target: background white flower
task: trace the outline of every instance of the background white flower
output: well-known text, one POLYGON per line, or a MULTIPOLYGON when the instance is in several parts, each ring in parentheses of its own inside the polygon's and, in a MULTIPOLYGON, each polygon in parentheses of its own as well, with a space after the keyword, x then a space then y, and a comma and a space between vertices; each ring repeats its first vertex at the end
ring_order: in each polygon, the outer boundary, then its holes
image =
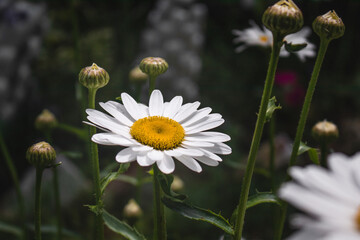
POLYGON ((95 126, 107 132, 92 135, 92 141, 105 145, 118 145, 127 147, 116 154, 116 161, 122 163, 136 161, 142 166, 149 166, 155 163, 163 173, 168 174, 174 171, 175 167, 173 158, 175 158, 192 170, 200 173, 202 169, 198 161, 210 166, 217 166, 222 159, 217 154, 231 154, 231 148, 222 142, 230 141, 230 136, 222 133, 206 131, 224 123, 221 114, 211 113, 212 109, 208 107, 197 110, 201 102, 189 103, 182 105, 183 100, 181 96, 176 96, 169 102, 164 102, 162 94, 159 90, 154 90, 150 96, 149 107, 136 102, 133 98, 126 93, 121 94, 123 104, 112 101, 99 104, 103 109, 113 116, 110 116, 94 109, 87 109, 88 119, 95 126))
MULTIPOLYGON (((272 47, 272 35, 271 31, 265 28, 264 25, 261 29, 254 21, 249 21, 251 27, 243 30, 233 30, 233 34, 237 37, 232 41, 236 44, 243 43, 242 45, 237 47, 235 50, 237 53, 241 52, 250 46, 272 47)), ((301 61, 305 61, 307 57, 313 57, 316 55, 315 50, 315 45, 309 42, 307 39, 311 33, 310 27, 305 27, 297 33, 291 34, 286 36, 284 40, 289 43, 298 44, 307 43, 307 46, 303 49, 295 53, 301 61)), ((283 45, 280 52, 280 57, 288 57, 290 54, 283 45)))
POLYGON ((294 219, 293 223, 302 229, 289 238, 293 240, 315 240, 320 239, 325 240, 333 240, 338 239, 351 240, 360 239, 360 152, 350 158, 340 153, 334 153, 329 156, 329 170, 314 165, 304 168, 296 167, 290 168, 290 174, 297 183, 293 182, 287 183, 282 186, 279 193, 280 197, 302 210, 310 214, 312 217, 299 216, 294 219))

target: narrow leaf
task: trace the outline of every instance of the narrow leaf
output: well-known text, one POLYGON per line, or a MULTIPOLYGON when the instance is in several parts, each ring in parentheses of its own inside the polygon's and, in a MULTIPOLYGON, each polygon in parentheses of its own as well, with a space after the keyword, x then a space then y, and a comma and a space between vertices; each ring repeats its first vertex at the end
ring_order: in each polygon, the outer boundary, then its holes
POLYGON ((307 46, 307 43, 297 44, 289 43, 285 41, 284 40, 285 46, 285 48, 287 51, 292 53, 297 52, 303 49, 307 46))
POLYGON ((234 235, 234 231, 232 227, 228 221, 222 216, 220 214, 216 214, 212 211, 196 207, 182 201, 172 198, 166 196, 162 198, 162 201, 166 207, 178 213, 187 218, 200 221, 204 221, 209 223, 221 229, 227 233, 234 235))
POLYGON ((125 172, 126 172, 130 165, 129 163, 122 163, 124 164, 120 164, 120 166, 117 172, 112 172, 107 174, 105 177, 101 178, 100 182, 101 190, 101 194, 103 194, 105 189, 110 182, 114 180, 121 174, 125 172))
POLYGON ((18 226, 11 225, 7 223, 0 221, 0 232, 4 232, 15 235, 15 236, 19 236, 20 237, 22 233, 22 232, 21 228, 17 227, 18 226))
POLYGON ((102 215, 106 226, 114 232, 119 234, 129 240, 145 240, 147 239, 134 228, 130 227, 126 222, 121 221, 114 216, 110 214, 106 211, 104 210, 102 215))
POLYGON ((279 198, 272 193, 270 192, 261 192, 263 193, 258 193, 254 195, 249 197, 248 200, 246 207, 246 208, 250 208, 259 204, 268 203, 276 204, 280 206, 281 206, 281 202, 279 198))
POLYGON ((320 165, 319 157, 318 154, 318 150, 316 148, 312 148, 306 145, 305 143, 301 142, 300 143, 300 144, 298 152, 298 156, 306 152, 307 152, 310 159, 314 164, 320 165))
POLYGON ((280 105, 276 105, 276 101, 277 101, 275 97, 273 97, 270 99, 269 100, 266 112, 266 121, 270 121, 270 118, 271 120, 273 114, 275 111, 276 110, 281 109, 281 106, 280 105))
POLYGON ((176 193, 172 191, 171 186, 172 183, 174 178, 171 174, 167 175, 161 173, 159 174, 158 175, 158 179, 161 187, 164 193, 170 197, 173 197, 180 200, 184 200, 188 197, 185 195, 176 193))

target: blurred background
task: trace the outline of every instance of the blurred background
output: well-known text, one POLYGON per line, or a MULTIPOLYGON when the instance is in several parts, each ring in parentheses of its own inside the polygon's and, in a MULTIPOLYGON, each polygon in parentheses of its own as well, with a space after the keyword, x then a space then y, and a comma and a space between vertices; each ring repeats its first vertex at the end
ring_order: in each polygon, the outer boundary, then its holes
MULTIPOLYGON (((253 0, 115 0, 30 1, 0 0, 0 130, 16 166, 27 203, 27 223, 32 224, 32 207, 34 183, 34 170, 25 159, 25 151, 31 145, 45 138, 34 124, 36 117, 45 109, 50 110, 62 126, 55 129, 52 135, 53 144, 63 165, 59 166, 64 226, 68 231, 67 239, 89 239, 91 235, 92 214, 83 205, 92 203, 90 165, 86 153, 86 145, 82 139, 66 131, 66 126, 72 126, 83 130, 85 117, 83 96, 87 93, 78 83, 78 73, 84 66, 89 66, 94 62, 108 71, 110 78, 109 84, 97 92, 97 102, 113 100, 123 92, 127 92, 147 103, 146 86, 137 94, 137 88, 129 79, 129 72, 146 56, 157 56, 165 58, 169 64, 169 71, 158 79, 157 87, 163 92, 167 101, 176 95, 183 95, 185 102, 198 100, 205 106, 210 106, 214 112, 221 113, 226 121, 220 130, 230 135, 232 139, 229 143, 234 153, 224 157, 224 161, 216 168, 204 166, 201 174, 193 173, 180 164, 176 165, 175 174, 183 180, 183 186, 179 191, 190 196, 191 201, 198 206, 211 209, 230 219, 239 197, 242 175, 255 123, 270 54, 270 48, 252 47, 235 54, 232 30, 248 28, 250 19, 261 25, 261 15, 267 7, 277 1, 253 0)), ((351 155, 360 150, 360 47, 360 23, 358 16, 360 9, 360 0, 297 0, 297 4, 304 14, 305 26, 310 26, 316 17, 334 9, 346 24, 346 35, 330 44, 320 75, 303 140, 313 147, 318 147, 310 133, 311 128, 316 122, 326 119, 335 123, 339 127, 340 137, 332 146, 333 150, 351 155)), ((273 94, 283 108, 275 113, 276 184, 283 180, 303 100, 315 59, 310 57, 303 63, 293 54, 286 58, 280 58, 273 94)), ((151 184, 144 184, 140 189, 124 181, 114 181, 108 186, 105 196, 106 209, 120 219, 124 219, 123 209, 130 198, 136 198, 143 212, 143 217, 134 225, 148 237, 152 234, 151 184)), ((204 222, 193 222, 167 210, 169 239, 220 239, 222 231, 204 222)), ((12 233, 1 231, 3 222, 16 225, 18 221, 13 183, 2 155, 0 155, 0 239, 16 239, 12 233)), ((248 210, 245 227, 246 239, 272 239, 274 216, 278 212, 274 206, 262 205, 248 210)), ((268 176, 269 156, 269 123, 264 128, 263 142, 260 148, 257 171, 254 177, 251 193, 271 190, 268 176)), ((45 173, 43 201, 43 223, 48 226, 49 233, 45 239, 51 239, 51 227, 55 221, 52 194, 51 171, 45 173)), ((114 156, 122 148, 99 146, 102 169, 114 163, 114 156)), ((146 170, 133 163, 126 175, 147 177, 146 170)), ((318 47, 319 39, 313 32, 308 40, 318 47)), ((120 239, 107 229, 107 239, 120 239)), ((284 235, 290 234, 294 230, 287 223, 284 235)), ((304 155, 298 164, 309 164, 309 160, 304 155)))

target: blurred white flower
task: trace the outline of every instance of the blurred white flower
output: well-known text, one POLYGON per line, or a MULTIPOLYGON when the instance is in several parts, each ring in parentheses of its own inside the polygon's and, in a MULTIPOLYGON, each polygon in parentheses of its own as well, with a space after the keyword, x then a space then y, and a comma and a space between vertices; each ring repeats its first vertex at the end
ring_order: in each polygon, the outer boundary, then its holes
POLYGON ((290 169, 290 174, 296 182, 287 183, 282 186, 279 192, 279 196, 310 215, 311 217, 302 216, 295 217, 293 223, 302 229, 288 239, 295 240, 343 240, 360 240, 360 152, 350 158, 340 153, 334 153, 329 156, 329 169, 313 165, 304 168, 294 167, 290 169))
POLYGON ((88 119, 93 125, 107 132, 92 135, 92 141, 99 144, 125 146, 126 148, 120 151, 116 156, 116 161, 122 163, 136 161, 142 166, 149 166, 155 163, 163 173, 168 174, 174 171, 175 167, 173 158, 175 158, 190 169, 196 172, 201 172, 202 169, 198 161, 210 166, 217 166, 222 159, 216 154, 231 154, 231 148, 222 142, 230 141, 230 136, 222 133, 206 131, 219 126, 224 123, 221 115, 214 113, 210 114, 211 108, 207 107, 198 110, 200 102, 189 103, 182 105, 183 101, 182 96, 176 96, 169 102, 164 102, 162 94, 159 90, 154 90, 151 94, 148 107, 142 104, 138 104, 132 97, 125 93, 120 94, 123 104, 113 101, 109 101, 105 103, 100 103, 101 107, 113 116, 110 116, 94 109, 87 109, 88 119))
MULTIPOLYGON (((242 52, 242 51, 251 46, 272 47, 272 35, 271 31, 265 28, 264 25, 261 29, 254 21, 250 21, 251 27, 243 30, 232 30, 233 34, 237 37, 232 41, 236 44, 243 43, 242 45, 237 47, 235 50, 238 53, 242 52)), ((295 53, 301 61, 305 61, 307 57, 313 57, 316 55, 315 50, 315 45, 309 42, 307 38, 311 33, 310 27, 305 27, 297 33, 291 34, 286 36, 284 40, 289 43, 298 44, 307 43, 307 46, 303 49, 295 53)), ((286 51, 284 45, 281 49, 280 54, 281 57, 287 57, 291 54, 287 51, 286 51)))

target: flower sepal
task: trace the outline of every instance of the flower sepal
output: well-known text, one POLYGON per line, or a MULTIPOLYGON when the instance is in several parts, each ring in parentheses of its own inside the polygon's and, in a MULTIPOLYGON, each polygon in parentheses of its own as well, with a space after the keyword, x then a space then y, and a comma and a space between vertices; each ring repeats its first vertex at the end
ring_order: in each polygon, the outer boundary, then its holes
POLYGON ((303 50, 308 44, 306 43, 294 44, 291 42, 284 41, 284 45, 286 50, 291 53, 293 53, 303 50))

